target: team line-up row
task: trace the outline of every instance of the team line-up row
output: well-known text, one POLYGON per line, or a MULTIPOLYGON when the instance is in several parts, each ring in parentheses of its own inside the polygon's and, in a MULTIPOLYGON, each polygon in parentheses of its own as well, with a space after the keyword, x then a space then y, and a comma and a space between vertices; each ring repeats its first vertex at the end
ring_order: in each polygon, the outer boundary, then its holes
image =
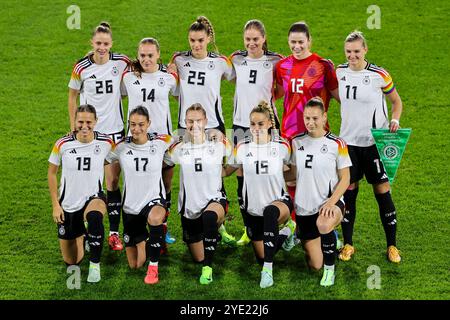
POLYGON ((228 205, 221 177, 237 171, 238 195, 245 231, 238 244, 252 243, 257 260, 262 264, 260 287, 273 286, 273 256, 280 247, 290 251, 299 237, 305 250, 309 266, 315 269, 325 268, 321 286, 334 284, 334 265, 337 240, 333 229, 341 223, 345 244, 338 255, 341 260, 348 261, 354 253, 352 237, 359 180, 364 176, 373 187, 387 239, 387 256, 390 261, 399 263, 401 258, 396 247, 396 212, 390 193, 390 186, 370 133, 370 128, 390 128, 394 133, 399 127, 402 104, 389 73, 366 60, 367 44, 361 32, 351 32, 343 44, 347 62, 335 69, 331 62, 310 51, 311 39, 308 26, 302 22, 292 24, 287 41, 293 54, 285 58, 268 50, 264 25, 258 20, 249 20, 244 27, 244 51, 237 51, 229 59, 207 50, 215 36, 212 24, 204 17, 200 17, 189 27, 188 38, 192 50, 175 54, 167 70, 159 61, 159 44, 154 38, 144 38, 139 45, 135 62, 122 55, 111 53, 112 35, 109 25, 103 22, 92 34, 92 51, 75 65, 69 85, 69 111, 72 134, 57 141, 50 157, 49 180, 54 219, 58 226, 62 255, 67 264, 78 264, 84 255, 83 239, 85 234, 91 251, 88 282, 100 281, 100 259, 104 231, 102 217, 107 211, 110 222, 109 246, 114 250, 123 249, 119 234, 120 214, 123 210, 124 237, 129 265, 133 268, 141 267, 150 258, 145 283, 158 283, 158 262, 161 249, 170 240, 165 225, 171 200, 171 183, 174 164, 180 164, 180 187, 178 206, 182 221, 183 237, 195 261, 204 263, 199 283, 206 284, 212 282, 212 259, 219 236, 228 244, 236 243, 223 224, 228 205), (221 134, 225 129, 221 108, 220 86, 223 77, 236 83, 233 122, 233 135, 234 154, 221 134), (342 115, 340 138, 330 133, 326 114, 331 96, 340 102, 342 115), (183 129, 184 137, 172 142, 169 94, 177 96, 179 103, 178 127, 183 129), (128 137, 123 139, 124 133, 121 98, 128 95, 128 137), (284 96, 283 114, 280 127, 273 101, 284 96), (389 122, 385 95, 392 104, 392 118, 389 122), (62 175, 58 195, 56 175, 62 165, 62 175), (120 171, 124 176, 123 196, 119 189, 120 171), (103 171, 106 178, 107 198, 103 193, 103 171), (224 167, 223 158, 232 160, 224 167))

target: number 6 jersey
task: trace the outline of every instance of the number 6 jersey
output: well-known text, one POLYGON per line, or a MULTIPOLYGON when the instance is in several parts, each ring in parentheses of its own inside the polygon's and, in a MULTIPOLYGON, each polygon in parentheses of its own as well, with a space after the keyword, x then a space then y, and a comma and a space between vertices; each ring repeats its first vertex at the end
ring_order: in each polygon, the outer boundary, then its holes
POLYGON ((317 138, 310 137, 307 133, 301 134, 293 138, 292 143, 292 149, 291 164, 295 165, 297 169, 297 178, 295 196, 295 209, 297 215, 305 216, 315 214, 319 211, 320 207, 333 193, 339 180, 337 170, 352 166, 346 143, 341 139, 328 132, 323 137, 317 138))
POLYGON ((94 131, 94 140, 88 143, 83 143, 77 140, 75 134, 68 135, 58 140, 55 144, 48 161, 57 166, 62 166, 62 170, 59 189, 60 204, 64 211, 69 212, 74 212, 83 208, 87 200, 92 196, 103 191, 102 187, 104 175, 104 167, 105 159, 108 154, 114 147, 113 141, 106 135, 94 131))

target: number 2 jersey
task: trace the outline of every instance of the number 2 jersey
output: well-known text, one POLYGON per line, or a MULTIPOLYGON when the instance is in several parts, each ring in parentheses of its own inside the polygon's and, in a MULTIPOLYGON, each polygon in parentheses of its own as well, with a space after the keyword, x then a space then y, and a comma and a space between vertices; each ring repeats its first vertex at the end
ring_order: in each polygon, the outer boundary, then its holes
POLYGON ((278 117, 273 98, 273 76, 276 63, 281 60, 283 56, 269 51, 265 51, 262 57, 256 59, 248 57, 248 51, 237 51, 231 55, 230 59, 234 67, 236 75, 236 83, 234 101, 233 124, 241 127, 250 128, 250 111, 262 101, 266 101, 274 110, 275 117, 278 117))
POLYGON ((121 84, 122 76, 127 67, 129 60, 125 55, 110 53, 109 61, 101 65, 96 64, 93 60, 92 55, 89 55, 80 60, 74 66, 68 87, 80 91, 80 105, 89 104, 95 107, 98 119, 95 130, 104 133, 110 134, 122 131, 124 127, 124 121, 121 97, 121 84))
POLYGON ((370 63, 363 69, 358 71, 354 71, 349 68, 348 63, 337 66, 336 73, 339 85, 339 94, 341 102, 341 120, 340 136, 351 146, 367 147, 373 145, 374 141, 371 132, 370 128, 388 128, 389 124, 388 119, 388 114, 385 95, 391 93, 395 88, 392 78, 386 70, 370 63))
POLYGON ((213 141, 207 140, 201 144, 196 144, 182 141, 174 144, 170 149, 170 159, 169 163, 175 163, 180 165, 180 183, 178 203, 179 213, 190 219, 195 219, 199 217, 202 211, 211 200, 223 198, 222 189, 222 175, 223 163, 232 154, 231 146, 227 139, 219 141, 213 141))
POLYGON ((64 211, 69 212, 75 212, 83 208, 88 199, 95 194, 102 192, 103 188, 104 170, 105 159, 110 151, 114 148, 114 142, 106 135, 98 132, 94 132, 94 140, 88 143, 83 143, 77 140, 75 134, 71 134, 60 139, 55 143, 48 161, 57 166, 62 166, 62 170, 59 188, 59 202, 64 211))
POLYGON ((251 138, 247 138, 236 146, 233 153, 233 161, 231 161, 233 166, 242 165, 244 178, 243 193, 243 197, 245 209, 249 214, 256 216, 262 216, 264 208, 275 200, 279 200, 288 196, 283 173, 284 171, 284 165, 289 163, 291 152, 289 144, 280 138, 274 138, 269 143, 263 144, 256 144, 251 138))
POLYGON ((170 135, 172 131, 172 126, 169 99, 169 94, 176 95, 177 84, 177 80, 175 75, 168 73, 165 66, 159 64, 159 69, 155 72, 151 73, 143 72, 139 78, 133 71, 128 71, 123 75, 122 91, 124 95, 128 95, 128 121, 131 110, 140 105, 145 106, 148 110, 151 122, 149 129, 149 133, 154 132, 161 134, 166 134, 170 135))
POLYGON ((234 71, 230 61, 224 56, 209 51, 207 57, 203 59, 197 59, 193 57, 191 51, 175 53, 171 61, 176 64, 178 70, 179 84, 179 106, 178 125, 182 128, 186 128, 185 119, 185 114, 187 109, 195 103, 200 103, 206 111, 208 122, 206 127, 207 129, 220 127, 224 129, 224 120, 222 112, 221 84, 222 76, 231 81, 234 76, 234 71))
POLYGON ((323 137, 317 138, 310 137, 307 133, 300 134, 292 139, 292 151, 291 164, 295 165, 297 169, 297 179, 295 195, 295 209, 297 215, 306 216, 316 214, 320 208, 331 196, 335 190, 339 180, 338 175, 338 170, 352 165, 348 152, 347 146, 344 140, 335 136, 328 131, 323 137))
POLYGON ((165 190, 162 178, 162 167, 164 156, 172 141, 172 137, 168 135, 162 135, 148 134, 148 141, 143 144, 136 144, 132 142, 132 137, 126 137, 118 143, 114 151, 109 154, 107 158, 108 163, 118 160, 123 173, 124 178, 122 203, 124 212, 128 214, 137 215, 151 201, 158 198, 165 199, 165 190))

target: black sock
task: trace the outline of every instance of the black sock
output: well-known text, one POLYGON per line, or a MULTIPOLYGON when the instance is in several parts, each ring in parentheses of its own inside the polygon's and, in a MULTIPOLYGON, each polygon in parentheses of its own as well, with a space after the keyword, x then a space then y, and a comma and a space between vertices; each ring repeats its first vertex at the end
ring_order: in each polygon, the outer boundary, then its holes
POLYGON ((243 208, 243 196, 242 191, 243 193, 244 177, 242 176, 236 176, 238 184, 237 193, 237 197, 240 210, 243 220, 244 227, 245 226, 247 226, 245 211, 243 208))
POLYGON ((163 224, 156 226, 149 225, 150 233, 149 240, 147 241, 149 250, 148 250, 150 261, 151 262, 158 262, 160 257, 161 248, 163 243, 163 224))
POLYGON ((204 237, 203 241, 204 249, 204 257, 203 266, 211 266, 214 254, 216 249, 218 236, 218 230, 217 223, 218 215, 213 211, 204 211, 202 215, 203 227, 203 233, 204 237))
POLYGON ((380 216, 384 229, 386 237, 387 245, 388 247, 392 245, 396 247, 396 226, 397 222, 396 217, 396 211, 391 195, 390 191, 383 194, 375 194, 376 199, 378 203, 380 216))
POLYGON ((356 215, 356 201, 359 188, 356 188, 352 190, 346 190, 344 194, 345 212, 344 217, 341 224, 343 235, 344 244, 348 244, 353 245, 353 238, 352 240, 354 224, 356 215))
POLYGON ((121 196, 120 189, 116 189, 118 190, 111 191, 107 191, 108 212, 108 216, 110 225, 110 231, 113 232, 119 232, 120 218, 121 206, 122 208, 121 200, 121 196))
POLYGON ((264 262, 269 262, 270 264, 273 260, 276 250, 277 239, 279 234, 278 225, 278 219, 280 215, 280 210, 275 205, 270 205, 265 208, 263 213, 264 221, 264 232, 263 236, 264 250, 264 262))
POLYGON ((91 253, 90 257, 90 261, 94 263, 99 263, 101 255, 103 245, 104 233, 104 227, 102 219, 103 217, 100 211, 91 211, 87 213, 86 217, 88 224, 87 237, 91 253))
POLYGON ((335 265, 336 254, 335 256, 336 248, 336 237, 334 231, 330 231, 332 232, 325 234, 321 234, 321 244, 324 261, 324 265, 331 266, 335 265))
POLYGON ((167 192, 166 193, 166 197, 165 201, 166 199, 167 210, 170 210, 171 206, 171 191, 167 192))

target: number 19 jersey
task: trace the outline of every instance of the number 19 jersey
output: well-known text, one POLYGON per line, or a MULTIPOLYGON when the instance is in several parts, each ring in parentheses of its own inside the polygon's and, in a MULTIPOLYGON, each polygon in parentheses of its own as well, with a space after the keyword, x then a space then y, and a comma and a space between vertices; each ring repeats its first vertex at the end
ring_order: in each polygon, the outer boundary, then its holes
POLYGON ((107 136, 98 132, 94 132, 94 141, 87 143, 83 143, 77 140, 75 134, 68 135, 60 139, 55 143, 48 161, 57 166, 62 166, 62 170, 59 189, 59 202, 64 211, 69 212, 75 212, 82 209, 88 199, 95 194, 102 192, 102 187, 104 175, 104 167, 105 159, 108 154, 114 147, 113 141, 107 136))

